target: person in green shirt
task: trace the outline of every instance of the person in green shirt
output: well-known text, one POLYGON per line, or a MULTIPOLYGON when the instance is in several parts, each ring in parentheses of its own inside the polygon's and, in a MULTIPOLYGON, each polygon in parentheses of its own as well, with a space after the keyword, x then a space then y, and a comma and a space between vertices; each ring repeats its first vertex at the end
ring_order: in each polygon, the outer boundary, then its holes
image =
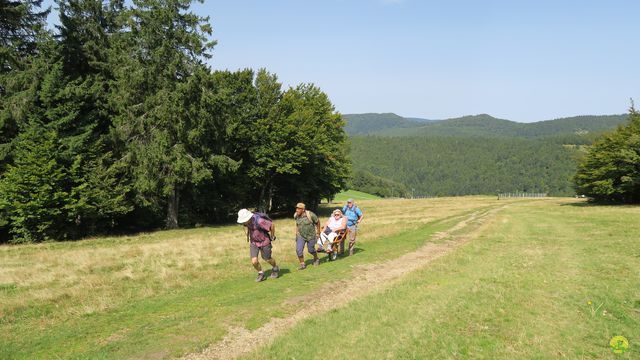
POLYGON ((315 247, 320 231, 320 225, 318 217, 313 212, 306 210, 306 207, 304 203, 297 203, 294 215, 294 219, 296 222, 296 232, 295 236, 296 240, 296 251, 300 265, 298 270, 304 270, 306 266, 303 255, 303 251, 306 243, 308 251, 314 258, 314 266, 319 265, 319 260, 315 247))

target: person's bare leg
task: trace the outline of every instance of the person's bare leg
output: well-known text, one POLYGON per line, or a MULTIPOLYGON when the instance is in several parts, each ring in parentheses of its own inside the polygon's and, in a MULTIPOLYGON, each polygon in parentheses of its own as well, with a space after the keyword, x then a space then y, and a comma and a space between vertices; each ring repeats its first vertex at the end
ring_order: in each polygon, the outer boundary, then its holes
POLYGON ((252 264, 254 268, 256 271, 261 272, 262 270, 261 266, 257 257, 253 257, 252 259, 251 257, 252 264))

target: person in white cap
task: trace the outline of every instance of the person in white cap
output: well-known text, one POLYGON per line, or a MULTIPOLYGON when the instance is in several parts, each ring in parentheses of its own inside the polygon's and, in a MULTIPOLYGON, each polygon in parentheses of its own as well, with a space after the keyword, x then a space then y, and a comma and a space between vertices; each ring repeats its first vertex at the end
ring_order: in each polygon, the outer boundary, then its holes
POLYGON ((270 278, 277 278, 279 274, 279 268, 276 263, 275 259, 272 258, 272 246, 271 242, 276 240, 275 231, 275 226, 270 218, 266 214, 258 212, 254 213, 246 209, 241 209, 238 213, 238 217, 237 222, 244 225, 246 229, 247 240, 250 244, 250 253, 252 265, 259 272, 255 282, 260 282, 266 279, 264 272, 258 259, 259 252, 262 258, 272 266, 270 278))

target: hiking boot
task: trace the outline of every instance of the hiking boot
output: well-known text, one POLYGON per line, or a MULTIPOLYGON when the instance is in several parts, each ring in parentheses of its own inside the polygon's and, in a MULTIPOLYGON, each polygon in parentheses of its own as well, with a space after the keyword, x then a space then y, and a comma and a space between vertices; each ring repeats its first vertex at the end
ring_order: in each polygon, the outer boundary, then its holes
POLYGON ((262 272, 258 273, 258 275, 255 280, 256 282, 260 282, 266 279, 266 277, 264 273, 265 272, 262 272))
POLYGON ((306 269, 306 265, 305 263, 301 263, 298 269, 298 270, 302 270, 306 269))
POLYGON ((313 263, 314 266, 318 266, 320 264, 320 260, 319 259, 315 259, 313 263))
POLYGON ((274 279, 279 277, 279 269, 280 271, 279 267, 274 267, 271 272, 270 277, 274 279))

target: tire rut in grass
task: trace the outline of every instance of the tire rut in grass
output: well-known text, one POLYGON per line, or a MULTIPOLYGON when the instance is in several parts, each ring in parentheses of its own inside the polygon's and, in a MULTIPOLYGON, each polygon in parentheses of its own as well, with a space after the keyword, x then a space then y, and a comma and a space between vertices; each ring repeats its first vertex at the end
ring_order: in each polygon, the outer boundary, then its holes
MULTIPOLYGON (((340 303, 341 307, 346 306, 351 302, 390 285, 406 275, 453 251, 458 247, 465 244, 481 231, 477 229, 467 234, 458 235, 454 234, 468 227, 472 224, 482 224, 493 215, 509 205, 505 205, 484 211, 477 211, 467 216, 446 231, 439 232, 432 235, 430 241, 415 251, 403 255, 397 258, 380 263, 356 266, 353 276, 348 279, 335 282, 305 296, 296 298, 296 302, 307 302, 311 300, 317 303, 340 303)), ((327 312, 332 309, 316 309, 302 308, 301 310, 285 318, 274 318, 258 329, 250 330, 240 327, 229 328, 227 335, 220 341, 212 345, 201 352, 187 355, 184 359, 188 360, 211 359, 233 359, 250 353, 259 347, 268 345, 270 340, 268 334, 281 334, 302 320, 327 312)))

